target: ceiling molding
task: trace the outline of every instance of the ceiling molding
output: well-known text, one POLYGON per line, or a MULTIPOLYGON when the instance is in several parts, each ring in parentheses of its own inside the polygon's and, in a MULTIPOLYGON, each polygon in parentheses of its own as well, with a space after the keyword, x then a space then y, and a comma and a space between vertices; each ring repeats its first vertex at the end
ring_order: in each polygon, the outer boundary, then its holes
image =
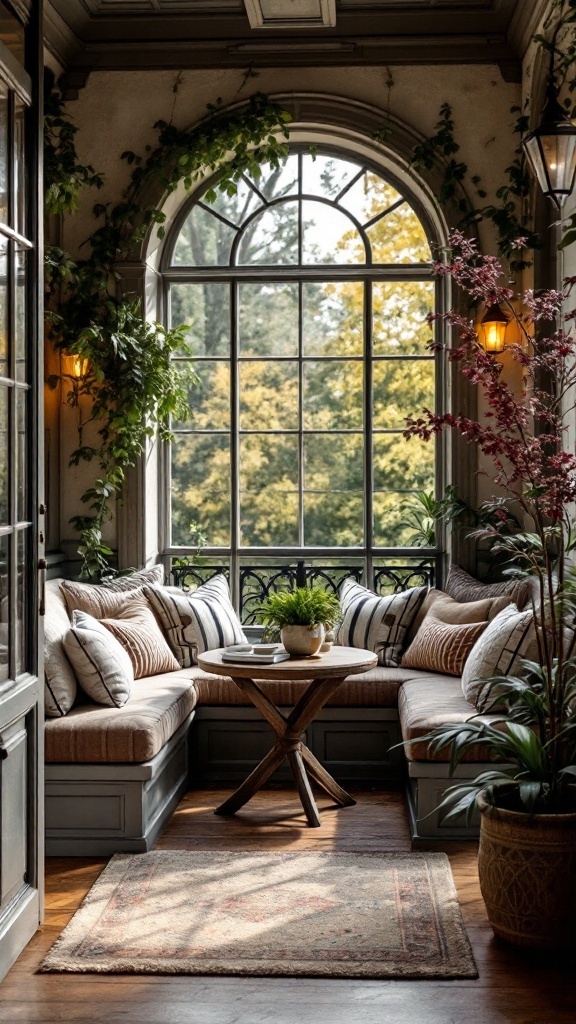
POLYGON ((49 1, 44 7, 44 40, 49 51, 63 68, 73 64, 77 54, 82 45, 79 39, 72 29, 56 11, 49 1))
POLYGON ((553 0, 532 0, 532 4, 526 2, 518 4, 510 22, 509 37, 515 51, 522 60, 525 56, 531 41, 542 21, 552 6, 553 0))

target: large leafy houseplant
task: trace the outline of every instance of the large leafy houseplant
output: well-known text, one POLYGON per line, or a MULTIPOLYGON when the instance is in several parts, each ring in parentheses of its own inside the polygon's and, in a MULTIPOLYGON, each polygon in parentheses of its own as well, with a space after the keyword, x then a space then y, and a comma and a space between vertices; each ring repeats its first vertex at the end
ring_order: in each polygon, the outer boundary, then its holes
MULTIPOLYGON (((474 242, 455 231, 443 259, 436 264, 436 274, 448 275, 470 301, 489 307, 499 302, 516 334, 506 356, 521 368, 522 387, 514 389, 504 372, 504 361, 485 351, 470 313, 453 310, 439 315, 452 328, 448 356, 481 392, 486 410, 482 422, 455 412, 437 415, 429 409, 407 423, 407 435, 428 439, 449 427, 478 447, 486 461, 492 461, 496 494, 490 504, 491 521, 473 532, 507 563, 506 574, 533 577, 533 611, 538 650, 537 661, 525 661, 515 677, 496 677, 488 681, 478 713, 462 724, 443 726, 426 737, 434 753, 449 747, 452 773, 467 752, 479 744, 495 766, 447 792, 442 805, 452 815, 464 814, 470 819, 480 793, 479 808, 494 818, 502 818, 503 809, 512 813, 507 835, 514 835, 514 815, 533 834, 537 822, 568 818, 572 846, 576 845, 576 571, 572 564, 575 547, 576 457, 570 447, 569 430, 576 413, 576 338, 573 331, 576 309, 563 310, 576 279, 567 280, 564 292, 552 290, 519 294, 511 288, 496 257, 480 255, 474 242), (521 530, 510 530, 510 512, 523 523, 521 530)), ((559 894, 553 934, 545 940, 540 934, 525 941, 513 937, 522 930, 516 921, 512 928, 492 923, 496 933, 524 944, 555 944, 565 934, 567 901, 559 894)), ((572 893, 576 890, 576 851, 562 869, 551 871, 555 887, 560 873, 567 876, 572 893)), ((495 873, 492 859, 487 873, 493 878, 512 863, 513 839, 495 873)), ((514 865, 515 878, 529 869, 514 865)), ((542 862, 553 864, 553 857, 542 855, 542 862)), ((511 904, 522 902, 515 891, 511 904)), ((546 891, 544 905, 552 902, 546 891)), ((503 901, 499 890, 494 902, 503 901)))

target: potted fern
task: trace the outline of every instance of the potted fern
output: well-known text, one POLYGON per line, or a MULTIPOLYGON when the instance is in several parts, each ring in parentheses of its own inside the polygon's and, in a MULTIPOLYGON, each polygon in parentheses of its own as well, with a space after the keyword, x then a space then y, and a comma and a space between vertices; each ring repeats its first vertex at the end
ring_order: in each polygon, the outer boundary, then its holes
POLYGON ((325 629, 334 625, 339 616, 339 601, 337 596, 316 585, 308 587, 298 587, 292 591, 281 591, 268 595, 260 609, 262 621, 265 625, 279 629, 282 643, 289 654, 302 657, 317 654, 324 640, 325 629))

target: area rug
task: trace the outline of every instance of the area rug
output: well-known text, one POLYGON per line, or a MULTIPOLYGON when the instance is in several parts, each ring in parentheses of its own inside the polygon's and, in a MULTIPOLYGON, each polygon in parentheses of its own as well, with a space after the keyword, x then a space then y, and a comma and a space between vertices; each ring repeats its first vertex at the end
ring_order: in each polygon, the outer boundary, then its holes
POLYGON ((42 972, 87 972, 360 978, 453 978, 478 976, 459 909, 448 860, 442 853, 388 854, 157 851, 145 854, 114 856, 42 964, 42 972))

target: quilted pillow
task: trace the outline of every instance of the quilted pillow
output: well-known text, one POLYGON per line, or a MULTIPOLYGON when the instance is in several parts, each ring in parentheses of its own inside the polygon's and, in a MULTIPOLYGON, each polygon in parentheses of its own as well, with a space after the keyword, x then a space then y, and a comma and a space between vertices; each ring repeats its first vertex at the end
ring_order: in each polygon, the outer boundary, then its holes
POLYGON ((156 614, 181 667, 189 667, 196 663, 198 654, 233 644, 246 642, 246 638, 231 602, 227 581, 223 575, 217 575, 191 593, 179 593, 167 592, 163 587, 146 587, 144 592, 156 614))
POLYGON ((112 707, 122 707, 129 698, 134 676, 131 660, 127 652, 103 624, 86 613, 76 609, 73 614, 72 625, 63 641, 64 648, 73 667, 79 684, 84 692, 96 703, 112 707))
POLYGON ((139 591, 141 596, 143 585, 162 584, 164 579, 164 570, 162 565, 156 565, 147 569, 116 579, 110 583, 96 584, 89 584, 70 581, 61 581, 60 586, 70 617, 74 609, 81 609, 96 618, 115 617, 117 613, 115 610, 118 606, 117 599, 121 602, 126 599, 122 596, 139 591))
POLYGON ((485 583, 475 578, 457 565, 452 565, 449 571, 445 586, 446 593, 455 600, 461 602, 471 602, 483 599, 507 596, 520 608, 524 608, 531 603, 532 586, 529 579, 521 580, 512 580, 496 583, 485 583))
POLYGON ((461 675, 468 656, 479 638, 487 628, 488 622, 457 624, 444 623, 432 615, 428 615, 424 620, 415 638, 403 656, 401 663, 402 667, 416 668, 454 676, 461 675))
POLYGON ((398 666, 407 632, 427 592, 427 587, 415 587, 396 594, 384 596, 378 596, 353 580, 348 579, 343 582, 340 594, 342 621, 336 637, 336 644, 373 651, 377 655, 379 664, 392 667, 398 666))
POLYGON ((486 687, 486 680, 496 676, 504 676, 513 675, 519 671, 521 658, 535 660, 537 656, 536 630, 531 610, 520 611, 513 605, 504 610, 490 623, 472 650, 462 674, 462 690, 467 701, 476 706, 480 702, 486 687))

